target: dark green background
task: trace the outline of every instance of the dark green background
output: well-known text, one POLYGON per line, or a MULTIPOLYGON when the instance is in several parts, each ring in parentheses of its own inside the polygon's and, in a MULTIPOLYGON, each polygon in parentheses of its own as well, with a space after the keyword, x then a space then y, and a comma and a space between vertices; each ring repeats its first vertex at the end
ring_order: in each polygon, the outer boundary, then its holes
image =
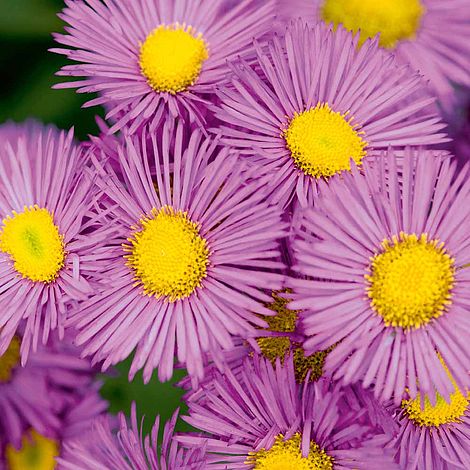
MULTIPOLYGON (((0 82, 0 122, 11 120, 20 122, 30 117, 34 117, 46 123, 54 123, 61 128, 75 127, 76 134, 79 139, 85 140, 89 134, 96 134, 95 114, 104 115, 100 108, 81 109, 81 105, 93 96, 79 95, 73 90, 52 90, 51 86, 60 80, 53 74, 67 62, 65 58, 48 52, 49 48, 55 46, 50 32, 62 32, 62 24, 56 15, 63 7, 63 2, 56 0, 0 0, 0 61, 1 67, 0 82)), ((116 412, 120 410, 129 411, 131 402, 135 400, 138 406, 139 415, 146 414, 146 429, 148 430, 156 415, 160 414, 163 421, 167 420, 180 404, 181 391, 172 384, 183 377, 183 373, 179 371, 172 383, 160 384, 156 376, 146 387, 139 373, 132 383, 128 383, 127 376, 130 360, 117 366, 118 377, 106 378, 102 394, 110 403, 111 412, 116 412)), ((187 427, 180 421, 178 428, 182 430, 187 427)))

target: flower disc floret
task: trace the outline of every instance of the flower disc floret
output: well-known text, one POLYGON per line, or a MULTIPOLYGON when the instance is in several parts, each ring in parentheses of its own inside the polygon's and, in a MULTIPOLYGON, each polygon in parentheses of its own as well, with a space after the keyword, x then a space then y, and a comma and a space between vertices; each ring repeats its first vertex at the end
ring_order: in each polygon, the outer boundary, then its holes
POLYGON ((22 212, 13 211, 13 215, 5 218, 0 233, 0 250, 9 255, 13 262, 15 270, 24 277, 36 282, 50 283, 56 279, 64 265, 65 255, 65 248, 63 238, 54 222, 53 214, 45 208, 36 206, 25 207, 22 212))
POLYGON ((382 242, 381 251, 373 257, 369 268, 370 272, 365 277, 368 284, 367 293, 373 310, 382 317, 387 326, 406 328, 419 328, 444 314, 451 301, 451 293, 455 278, 454 260, 447 252, 443 243, 438 240, 429 240, 426 234, 417 235, 401 233, 399 237, 395 236, 382 242))
POLYGON ((360 31, 360 43, 380 33, 379 43, 382 47, 391 48, 396 46, 399 41, 413 39, 419 29, 425 9, 420 0, 333 0, 325 0, 321 8, 322 19, 327 23, 332 22, 337 27, 340 23, 346 28, 355 32, 360 31))
POLYGON ((205 61, 209 56, 208 47, 201 34, 196 32, 193 27, 176 24, 170 25, 160 25, 151 32, 141 46, 139 60, 141 71, 154 91, 175 94, 186 90, 197 81, 205 61))
POLYGON ((319 445, 313 441, 311 442, 309 456, 303 457, 301 451, 301 441, 302 437, 300 433, 296 433, 289 439, 285 440, 283 435, 278 435, 273 446, 268 450, 264 449, 254 452, 250 452, 248 459, 247 464, 252 465, 255 470, 333 470, 333 458, 327 454, 325 450, 321 449, 319 445))
POLYGON ((296 166, 306 174, 316 178, 328 178, 342 171, 351 169, 351 159, 359 166, 366 154, 365 148, 367 144, 362 137, 363 133, 357 129, 356 125, 352 124, 352 119, 347 119, 348 113, 335 112, 327 103, 319 103, 314 107, 300 113, 296 113, 289 123, 283 134, 287 147, 296 166))
POLYGON ((209 263, 209 250, 207 242, 200 234, 200 226, 190 219, 187 212, 175 211, 171 206, 165 206, 159 210, 153 209, 150 216, 142 218, 132 236, 124 246, 125 251, 131 254, 126 255, 127 263, 134 271, 137 282, 143 286, 145 294, 159 298, 166 298, 171 302, 188 297, 199 287, 206 276, 209 263))

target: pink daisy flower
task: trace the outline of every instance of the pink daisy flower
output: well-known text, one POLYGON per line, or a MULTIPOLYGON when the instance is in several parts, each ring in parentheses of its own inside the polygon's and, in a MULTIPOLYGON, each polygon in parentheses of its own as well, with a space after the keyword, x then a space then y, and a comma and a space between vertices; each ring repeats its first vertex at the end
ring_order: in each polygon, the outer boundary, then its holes
POLYGON ((440 470, 458 468, 466 469, 470 467, 470 395, 468 391, 461 391, 449 373, 454 389, 448 402, 440 395, 435 395, 435 401, 433 405, 429 398, 425 397, 423 402, 420 396, 414 399, 407 397, 398 408, 392 403, 388 404, 388 409, 395 418, 399 426, 397 437, 393 439, 388 447, 392 448, 395 452, 397 461, 401 468, 423 470, 440 470))
POLYGON ((84 80, 61 83, 56 88, 78 88, 79 92, 98 92, 99 97, 88 102, 85 106, 105 105, 108 110, 107 117, 115 122, 109 131, 114 132, 127 126, 130 133, 136 132, 143 123, 151 123, 153 130, 167 115, 183 117, 203 127, 207 113, 207 107, 215 86, 225 79, 228 69, 226 61, 231 58, 249 53, 253 37, 262 34, 270 28, 274 17, 274 1, 265 1, 261 7, 253 0, 241 0, 233 9, 225 10, 222 0, 122 0, 100 1, 82 0, 78 1, 66 1, 67 6, 59 16, 68 24, 66 35, 54 34, 55 40, 69 48, 56 48, 52 51, 66 56, 79 64, 64 66, 58 75, 70 77, 84 77, 84 80))
POLYGON ((419 384, 421 393, 430 395, 436 391, 447 399, 454 387, 436 352, 440 354, 461 390, 469 386, 468 365, 470 358, 470 347, 467 340, 470 330, 469 262, 470 181, 467 168, 458 175, 455 170, 455 163, 448 157, 439 158, 439 154, 406 149, 402 170, 397 170, 396 156, 391 152, 377 164, 364 163, 364 174, 355 169, 323 191, 315 207, 305 212, 294 242, 295 264, 293 269, 303 278, 290 280, 294 301, 289 304, 290 309, 304 309, 300 318, 307 339, 304 344, 306 352, 338 344, 326 359, 325 370, 346 383, 362 380, 364 387, 374 384, 376 396, 384 401, 393 397, 396 404, 400 403, 406 389, 414 399, 419 384))
POLYGON ((191 377, 203 376, 203 356, 210 351, 214 356, 233 346, 232 336, 248 337, 254 334, 256 326, 267 326, 258 314, 274 314, 262 304, 270 299, 262 290, 282 287, 284 276, 276 271, 283 269, 277 239, 284 237, 286 226, 282 221, 280 209, 268 204, 261 184, 229 148, 219 149, 217 141, 203 139, 201 132, 196 130, 186 134, 181 123, 173 131, 165 124, 161 135, 128 138, 118 151, 124 185, 119 181, 111 166, 103 167, 95 157, 96 171, 100 174, 97 183, 103 195, 100 212, 103 226, 97 230, 104 243, 94 251, 102 266, 96 273, 96 280, 106 285, 99 294, 84 302, 71 319, 71 323, 78 328, 77 342, 84 345, 84 352, 103 362, 103 369, 124 359, 136 348, 130 373, 131 377, 144 366, 144 380, 148 381, 157 366, 160 380, 167 380, 172 377, 174 356, 186 366, 191 377))
POLYGON ((107 406, 99 397, 92 383, 95 371, 87 360, 79 358, 77 349, 62 341, 58 341, 56 337, 51 338, 46 346, 40 346, 37 352, 32 353, 26 366, 22 367, 20 363, 20 348, 23 337, 19 334, 14 336, 7 350, 0 358, 0 439, 3 443, 17 449, 21 447, 22 437, 31 429, 43 436, 69 436, 80 431, 80 423, 87 415, 84 408, 94 410, 94 417, 107 406), (75 418, 65 418, 70 412, 75 418))
POLYGON ((0 219, 3 219, 0 226, 0 354, 5 351, 17 330, 21 319, 26 321, 21 347, 22 363, 26 362, 30 349, 36 350, 39 342, 46 343, 51 331, 56 329, 63 338, 65 318, 70 305, 86 298, 92 290, 86 278, 90 266, 83 262, 83 255, 92 241, 90 234, 85 237, 81 233, 86 227, 85 219, 92 204, 93 192, 92 180, 84 176, 82 169, 85 164, 82 154, 73 141, 73 131, 63 132, 51 127, 44 127, 34 124, 22 126, 8 125, 5 129, 7 137, 0 147, 0 219))
POLYGON ((285 204, 294 197, 304 205, 310 204, 318 189, 318 182, 350 169, 352 164, 361 165, 364 161, 380 156, 382 150, 392 146, 398 147, 439 144, 447 140, 441 131, 444 126, 420 76, 412 72, 408 66, 396 67, 393 56, 378 50, 377 41, 368 41, 358 50, 358 39, 341 27, 334 31, 322 24, 311 26, 301 20, 288 24, 283 37, 274 36, 268 43, 256 45, 257 65, 251 66, 242 60, 232 64, 233 74, 230 87, 223 87, 219 90, 220 104, 215 114, 223 122, 220 131, 223 143, 239 148, 256 166, 262 166, 269 175, 266 183, 273 191, 273 200, 285 204))
POLYGON ((134 402, 131 411, 130 427, 123 413, 119 413, 119 426, 114 426, 109 416, 103 416, 95 420, 92 430, 78 439, 70 441, 65 444, 64 455, 58 458, 60 469, 76 470, 85 468, 91 470, 97 470, 106 468, 124 470, 200 470, 205 469, 204 448, 186 451, 181 448, 173 437, 178 411, 174 414, 172 418, 164 427, 161 449, 158 443, 159 425, 159 416, 157 418, 150 435, 144 437, 137 421, 136 407, 134 402))
POLYGON ((396 54, 398 60, 403 63, 409 63, 429 80, 435 92, 443 98, 452 97, 454 83, 470 87, 470 62, 468 58, 470 54, 470 10, 467 0, 450 0, 444 2, 440 0, 387 0, 379 2, 371 0, 278 0, 280 15, 284 17, 301 17, 316 22, 321 20, 332 24, 336 27, 341 24, 346 28, 354 32, 360 31, 361 42, 380 34, 379 43, 381 47, 396 54))
POLYGON ((203 388, 204 393, 199 395, 200 400, 189 400, 189 417, 182 418, 203 434, 179 434, 178 441, 189 448, 207 447, 207 469, 312 469, 370 469, 372 463, 376 468, 393 469, 398 467, 393 463, 391 454, 383 449, 387 436, 377 432, 372 425, 357 423, 360 415, 343 407, 345 402, 344 395, 349 392, 324 381, 300 385, 296 382, 292 357, 281 366, 279 360, 275 369, 267 359, 255 355, 254 359, 246 358, 241 376, 235 377, 230 370, 224 374, 216 373, 212 381, 203 388))

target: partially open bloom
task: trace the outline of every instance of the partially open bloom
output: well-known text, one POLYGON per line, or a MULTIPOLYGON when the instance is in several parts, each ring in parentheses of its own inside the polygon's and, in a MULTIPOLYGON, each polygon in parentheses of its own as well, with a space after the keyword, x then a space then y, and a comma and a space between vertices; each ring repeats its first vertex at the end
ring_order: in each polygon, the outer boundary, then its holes
POLYGON ((60 132, 52 127, 29 124, 24 126, 16 126, 16 131, 12 134, 15 126, 7 125, 7 138, 0 144, 0 217, 1 221, 0 229, 0 355, 5 351, 16 332, 21 320, 26 320, 26 325, 22 334, 21 351, 22 363, 26 362, 30 349, 36 350, 39 342, 46 343, 51 331, 57 329, 60 336, 64 335, 65 316, 70 305, 86 298, 92 290, 87 280, 88 263, 83 263, 83 255, 92 242, 92 237, 83 238, 85 219, 93 200, 93 181, 84 175, 85 159, 73 140, 73 132, 60 132))
POLYGON ((436 391, 447 399, 454 387, 441 362, 441 357, 461 390, 469 386, 468 365, 470 358, 470 346, 467 340, 470 330, 469 311, 470 253, 469 249, 470 189, 467 167, 458 175, 450 158, 437 155, 426 155, 427 151, 412 151, 408 149, 403 159, 403 168, 398 171, 396 157, 391 150, 381 165, 365 163, 363 174, 356 170, 325 190, 314 208, 305 212, 294 243, 295 263, 294 270, 304 278, 291 280, 293 302, 289 303, 289 308, 302 309, 301 321, 306 340, 303 346, 307 352, 337 344, 326 359, 325 370, 347 383, 362 380, 364 387, 374 384, 376 396, 384 400, 393 397, 399 404, 406 389, 412 398, 416 397, 418 383, 421 393, 431 395, 436 391))
POLYGON ((430 82, 434 90, 442 97, 452 96, 454 83, 470 87, 470 64, 468 60, 470 53, 470 10, 467 0, 452 0, 443 2, 439 0, 278 0, 281 16, 306 18, 316 22, 320 20, 333 23, 335 27, 342 25, 349 30, 356 32, 360 31, 361 43, 380 33, 379 45, 394 53, 401 62, 408 63, 421 72, 430 82))
POLYGON ((52 51, 65 55, 79 64, 64 66, 58 74, 69 77, 85 77, 80 81, 65 82, 55 87, 62 88, 78 87, 80 92, 98 92, 99 97, 88 102, 86 106, 104 104, 109 111, 106 118, 114 120, 111 132, 117 131, 127 125, 130 132, 136 132, 142 124, 149 123, 154 128, 168 116, 179 116, 189 121, 196 121, 200 127, 204 125, 208 102, 217 84, 224 80, 228 70, 226 62, 230 58, 249 53, 252 39, 268 30, 273 21, 274 2, 270 0, 258 6, 254 0, 241 0, 237 6, 226 11, 221 0, 141 0, 123 1, 119 0, 103 1, 80 0, 66 2, 67 6, 60 16, 69 26, 66 35, 55 34, 56 41, 70 48, 57 48, 52 51))
POLYGON ((418 396, 414 399, 408 398, 403 400, 398 408, 392 402, 387 407, 399 425, 398 436, 391 441, 389 445, 394 451, 401 468, 414 468, 418 470, 438 470, 450 468, 470 468, 470 395, 468 390, 460 390, 447 369, 450 380, 454 387, 448 401, 438 394, 434 394, 434 403, 427 397, 418 396))
POLYGON ((20 363, 20 348, 22 335, 15 335, 6 351, 0 358, 0 439, 11 452, 20 448, 23 437, 32 430, 39 435, 51 437, 76 435, 80 430, 80 426, 89 414, 85 411, 93 409, 93 417, 105 409, 105 403, 100 400, 92 382, 95 371, 88 360, 78 358, 79 351, 64 340, 59 342, 55 334, 45 346, 39 346, 38 351, 32 353, 26 366, 22 367, 20 363), (91 401, 94 405, 86 405, 91 401), (66 418, 71 414, 72 418, 66 418))
POLYGON ((165 125, 161 135, 128 138, 118 152, 125 185, 119 182, 110 165, 103 167, 96 159, 97 182, 103 196, 98 216, 102 216, 102 226, 97 230, 103 241, 96 253, 101 259, 96 275, 100 283, 105 285, 100 293, 84 303, 71 319, 71 323, 78 328, 77 342, 84 345, 85 353, 94 355, 95 360, 104 360, 104 368, 125 359, 136 347, 136 352, 130 372, 131 377, 144 366, 144 380, 148 380, 157 366, 161 381, 172 377, 174 356, 185 365, 192 377, 202 377, 204 353, 216 354, 233 346, 232 336, 248 337, 253 335, 256 326, 267 326, 259 314, 274 314, 262 304, 270 300, 265 289, 281 288, 284 277, 279 271, 282 267, 277 239, 284 237, 285 229, 279 208, 268 204, 261 184, 229 148, 219 149, 217 140, 203 139, 200 131, 193 131, 189 139, 180 124, 174 131, 165 125))
POLYGON ((68 470, 85 469, 95 470, 102 469, 137 470, 205 470, 204 448, 186 451, 180 447, 173 437, 178 412, 175 412, 171 420, 165 424, 161 448, 158 442, 160 420, 158 416, 150 434, 144 437, 137 421, 136 407, 134 402, 131 411, 130 427, 124 414, 119 412, 119 426, 115 426, 109 416, 102 416, 95 421, 91 430, 83 434, 81 438, 65 443, 64 455, 58 458, 59 468, 68 470))
POLYGON ((189 417, 182 418, 203 434, 178 435, 178 440, 189 448, 198 448, 205 445, 207 454, 207 469, 249 469, 266 470, 276 468, 287 470, 350 468, 370 469, 372 463, 377 468, 391 469, 396 468, 389 453, 382 449, 387 435, 378 432, 370 423, 359 423, 359 414, 344 407, 344 396, 348 391, 323 380, 315 383, 308 382, 301 386, 296 382, 292 357, 281 366, 280 361, 273 367, 270 361, 257 356, 245 360, 243 370, 237 378, 230 371, 223 375, 217 372, 212 382, 205 385, 199 400, 189 400, 189 417))
POLYGON ((380 155, 380 151, 391 145, 397 147, 437 144, 446 140, 441 131, 443 127, 422 78, 406 66, 397 67, 392 56, 379 50, 376 41, 369 41, 360 49, 356 48, 359 39, 340 27, 335 32, 321 24, 311 26, 299 20, 288 25, 282 38, 275 36, 271 41, 257 45, 258 64, 252 67, 244 61, 232 63, 233 75, 230 87, 222 87, 219 93, 221 101, 216 113, 223 124, 220 130, 223 143, 239 148, 253 164, 264 169, 268 174, 266 183, 273 191, 272 201, 285 203, 295 196, 301 204, 308 205, 318 190, 318 181, 331 179, 340 173, 380 155))

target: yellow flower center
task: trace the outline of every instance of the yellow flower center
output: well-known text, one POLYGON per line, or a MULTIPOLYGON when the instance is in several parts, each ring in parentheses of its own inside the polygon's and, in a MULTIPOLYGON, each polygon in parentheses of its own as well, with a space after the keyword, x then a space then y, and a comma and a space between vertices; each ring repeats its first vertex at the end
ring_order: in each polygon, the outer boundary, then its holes
POLYGON ((129 241, 131 245, 124 245, 124 249, 131 253, 126 256, 128 265, 134 270, 137 282, 143 286, 145 294, 159 298, 164 297, 171 302, 190 296, 197 287, 201 287, 201 281, 206 275, 209 258, 209 250, 206 240, 200 236, 200 226, 189 218, 187 212, 179 211, 175 212, 172 207, 166 206, 159 210, 153 209, 150 217, 145 217, 140 220, 138 226, 129 241))
POLYGON ((196 82, 200 74, 204 61, 209 57, 208 48, 201 33, 196 33, 192 27, 176 23, 172 25, 160 25, 149 34, 140 49, 140 66, 143 74, 153 89, 158 92, 167 92, 173 94, 183 91, 196 82))
POLYGON ((251 465, 257 470, 333 470, 333 458, 326 453, 320 446, 311 440, 309 454, 307 458, 302 457, 301 448, 301 434, 297 433, 291 438, 285 441, 283 435, 278 435, 273 446, 268 450, 262 449, 256 452, 250 452, 246 464, 251 465))
POLYGON ((366 153, 365 148, 367 144, 361 136, 363 132, 357 130, 357 126, 351 124, 352 119, 346 119, 348 113, 341 114, 332 110, 328 104, 319 103, 314 107, 295 115, 283 132, 283 136, 296 166, 306 174, 316 178, 328 178, 342 171, 351 169, 351 159, 359 166, 366 153))
POLYGON ((444 367, 448 376, 453 384, 455 392, 450 395, 450 404, 440 395, 436 392, 436 402, 434 407, 426 395, 424 402, 424 407, 421 406, 421 397, 419 394, 414 400, 402 400, 402 407, 405 411, 406 416, 418 426, 437 427, 444 424, 461 422, 463 416, 469 405, 469 395, 465 396, 458 388, 456 383, 445 364, 439 353, 438 355, 440 361, 444 367))
POLYGON ((414 422, 417 426, 438 427, 443 424, 454 423, 459 423, 468 407, 469 403, 469 399, 457 389, 450 397, 450 404, 440 395, 436 393, 437 399, 436 403, 433 407, 427 395, 425 398, 424 410, 421 406, 421 397, 418 395, 414 400, 403 400, 402 405, 408 418, 414 422))
POLYGON ((356 32, 360 31, 360 44, 380 33, 379 45, 386 48, 394 48, 399 41, 413 39, 420 27, 422 17, 425 12, 425 8, 420 0, 325 0, 321 8, 321 15, 323 20, 328 23, 332 22, 336 26, 342 24, 347 29, 356 32))
POLYGON ((18 273, 32 281, 50 283, 56 279, 60 270, 64 266, 65 252, 63 237, 54 223, 53 216, 48 210, 36 206, 25 207, 22 213, 13 212, 13 216, 9 216, 3 220, 3 226, 0 232, 0 250, 8 254, 14 263, 14 267, 18 273))
POLYGON ((8 382, 11 378, 14 369, 19 365, 20 361, 20 348, 21 344, 20 339, 16 336, 14 336, 4 354, 0 358, 0 383, 8 382))
POLYGON ((455 269, 454 261, 446 251, 443 243, 436 240, 428 240, 426 233, 420 236, 401 233, 399 237, 394 236, 391 241, 387 239, 382 242, 382 252, 374 256, 369 269, 371 274, 364 276, 368 282, 367 293, 371 301, 371 306, 383 319, 387 326, 406 328, 418 328, 439 317, 445 312, 451 301, 451 290, 453 286, 455 269))
POLYGON ((56 466, 55 457, 59 455, 59 445, 55 440, 47 438, 33 430, 29 434, 24 436, 22 440, 22 446, 18 451, 10 443, 6 449, 5 454, 8 470, 53 470, 56 466))
MULTIPOLYGON (((288 352, 293 348, 294 358, 294 366, 297 382, 303 383, 310 371, 309 381, 316 381, 322 376, 324 364, 327 355, 332 348, 325 351, 318 351, 309 356, 305 356, 305 352, 299 344, 291 342, 290 338, 286 336, 269 336, 265 337, 258 337, 256 340, 264 357, 271 361, 274 366, 277 359, 284 360, 288 352)), ((300 311, 291 310, 286 307, 290 300, 280 296, 278 292, 274 291, 272 293, 274 301, 265 306, 276 312, 276 316, 261 316, 269 324, 267 331, 276 332, 291 333, 295 332, 297 319, 300 311)), ((283 292, 289 292, 288 289, 283 292)))

